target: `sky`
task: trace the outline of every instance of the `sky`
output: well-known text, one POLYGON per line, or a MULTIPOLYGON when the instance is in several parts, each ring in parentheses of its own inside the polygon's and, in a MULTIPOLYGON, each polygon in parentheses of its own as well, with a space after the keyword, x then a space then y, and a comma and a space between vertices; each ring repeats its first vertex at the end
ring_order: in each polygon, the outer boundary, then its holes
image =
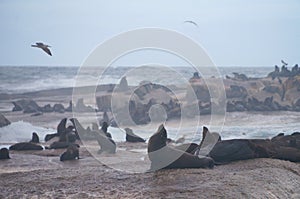
MULTIPOLYGON (((1 31, 0 44, 0 65, 70 66, 80 66, 94 49, 103 42, 123 32, 139 28, 152 27, 174 30, 189 37, 202 46, 213 61, 218 66, 269 66, 280 65, 280 59, 285 60, 291 66, 300 62, 300 0, 253 0, 249 1, 241 0, 229 0, 225 1, 211 0, 187 0, 183 1, 169 0, 153 0, 149 1, 143 0, 91 0, 87 1, 73 0, 67 0, 63 1, 53 0, 36 1, 30 0, 25 1, 21 0, 1 0, 0 5, 0 27, 1 31), (52 58, 41 50, 32 48, 31 44, 40 41, 51 45, 52 58), (198 27, 188 23, 182 23, 187 20, 191 20, 197 23, 198 27)), ((120 65, 130 65, 136 62, 140 63, 147 62, 155 56, 154 62, 159 62, 164 59, 171 59, 170 64, 183 64, 177 59, 163 53, 158 55, 147 52, 137 53, 138 54, 129 55, 119 62, 120 65)))

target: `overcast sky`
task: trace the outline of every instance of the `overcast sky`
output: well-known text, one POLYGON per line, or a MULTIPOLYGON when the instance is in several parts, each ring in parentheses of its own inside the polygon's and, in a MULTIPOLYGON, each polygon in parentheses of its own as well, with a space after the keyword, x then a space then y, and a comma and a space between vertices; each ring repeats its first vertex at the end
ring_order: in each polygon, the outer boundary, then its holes
MULTIPOLYGON (((61 1, 47 0, 43 1, 3 0, 0 3, 0 25, 1 29, 0 46, 0 65, 77 66, 81 65, 85 59, 94 48, 106 40, 122 32, 138 28, 149 27, 165 28, 177 31, 190 37, 199 43, 207 52, 216 65, 221 66, 273 66, 283 59, 291 65, 300 63, 300 0, 253 0, 249 1, 243 0, 230 0, 226 1, 212 0, 177 1, 173 0, 153 0, 149 1, 137 0, 119 0, 61 1), (29 47, 38 40, 51 45, 52 58, 40 50, 29 47), (182 22, 186 20, 192 20, 198 24, 198 28, 191 24, 182 22)), ((146 56, 132 56, 121 64, 130 65, 134 59, 141 59, 146 56)))

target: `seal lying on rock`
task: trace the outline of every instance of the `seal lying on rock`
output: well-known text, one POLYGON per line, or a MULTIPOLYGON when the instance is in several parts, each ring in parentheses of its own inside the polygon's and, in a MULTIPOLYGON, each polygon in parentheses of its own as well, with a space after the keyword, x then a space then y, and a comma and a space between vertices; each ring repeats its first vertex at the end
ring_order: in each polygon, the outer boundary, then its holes
POLYGON ((145 139, 144 139, 133 133, 132 129, 128 128, 123 129, 125 130, 126 134, 126 142, 145 142, 145 139))
POLYGON ((9 152, 10 151, 6 148, 1 148, 0 151, 0 160, 9 159, 10 159, 9 152))
POLYGON ((300 151, 297 147, 292 147, 289 145, 285 145, 283 141, 282 142, 278 141, 274 141, 267 139, 233 139, 231 140, 226 140, 218 142, 210 152, 209 155, 211 157, 215 160, 215 162, 223 164, 223 163, 227 163, 232 161, 249 159, 256 158, 271 158, 284 160, 288 160, 294 162, 300 162, 300 151))
POLYGON ((75 144, 70 144, 72 145, 69 145, 67 149, 60 157, 60 161, 71 160, 75 160, 76 158, 79 159, 79 146, 75 144))
POLYGON ((213 168, 215 162, 211 158, 207 157, 203 157, 201 158, 197 156, 176 149, 171 147, 167 146, 166 142, 167 140, 167 132, 163 125, 160 125, 156 133, 150 137, 148 144, 148 155, 151 162, 151 166, 150 170, 154 171, 155 170, 164 169, 187 168, 213 168))
MULTIPOLYGON (((216 164, 224 164, 229 163, 233 161, 250 159, 257 158, 272 158, 291 161, 296 162, 300 162, 300 133, 294 133, 291 135, 284 136, 284 134, 280 134, 271 139, 235 139, 219 141, 215 144, 211 150, 208 150, 207 156, 212 157, 216 164)), ((206 146, 204 139, 206 136, 211 134, 205 126, 203 129, 203 138, 199 147, 195 144, 186 145, 178 146, 177 148, 193 154, 197 152, 196 148, 201 148, 199 153, 206 146)))
POLYGON ((38 135, 34 132, 32 133, 32 137, 31 141, 27 142, 23 142, 17 143, 13 145, 12 144, 9 148, 9 150, 19 150, 17 151, 26 150, 43 150, 43 147, 37 144, 39 140, 39 139, 38 135))

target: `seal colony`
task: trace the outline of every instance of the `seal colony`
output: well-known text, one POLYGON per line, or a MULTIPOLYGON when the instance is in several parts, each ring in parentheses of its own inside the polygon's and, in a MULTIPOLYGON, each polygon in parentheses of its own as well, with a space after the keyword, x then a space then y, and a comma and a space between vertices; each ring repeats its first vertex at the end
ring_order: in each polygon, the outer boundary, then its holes
MULTIPOLYGON (((281 133, 271 139, 238 139, 222 140, 218 133, 210 132, 208 128, 204 126, 202 133, 202 139, 199 144, 193 143, 186 143, 174 146, 169 140, 165 126, 161 124, 153 135, 148 139, 147 150, 149 159, 151 162, 150 171, 154 171, 162 169, 203 168, 212 168, 216 165, 226 164, 235 161, 258 158, 270 158, 283 160, 287 160, 293 162, 300 162, 300 133, 296 132, 290 135, 285 135, 281 133)), ((92 124, 92 130, 88 127, 86 130, 75 117, 70 119, 72 125, 66 127, 68 119, 64 117, 58 124, 56 133, 45 135, 46 144, 50 142, 49 146, 42 146, 39 140, 39 135, 35 132, 32 133, 32 139, 27 142, 22 142, 11 145, 9 149, 3 148, 0 152, 0 159, 10 159, 9 150, 14 150, 19 151, 30 150, 59 149, 63 148, 67 150, 59 156, 62 161, 79 159, 79 152, 81 143, 81 138, 96 141, 100 147, 98 154, 106 153, 113 154, 117 153, 117 144, 113 139, 113 135, 107 131, 109 126, 107 122, 103 122, 100 130, 97 124, 92 124)), ((129 128, 125 128, 126 136, 126 142, 145 142, 146 140, 137 135, 129 128)))

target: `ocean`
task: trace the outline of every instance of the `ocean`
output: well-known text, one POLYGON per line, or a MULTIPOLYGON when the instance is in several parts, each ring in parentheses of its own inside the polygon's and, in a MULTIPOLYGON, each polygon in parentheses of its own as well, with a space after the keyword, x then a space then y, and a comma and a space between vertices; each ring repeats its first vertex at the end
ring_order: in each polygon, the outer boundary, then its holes
MULTIPOLYGON (((85 86, 94 85, 99 82, 104 84, 113 83, 118 83, 123 75, 127 75, 128 85, 137 85, 142 81, 146 80, 151 81, 154 83, 166 83, 175 85, 184 83, 186 81, 190 78, 196 70, 191 67, 147 67, 141 67, 137 68, 131 67, 110 67, 99 77, 97 73, 101 74, 102 68, 89 68, 80 73, 79 72, 80 67, 67 67, 59 66, 55 67, 53 66, 49 67, 43 66, 42 67, 36 66, 0 66, 0 93, 6 93, 10 94, 15 93, 20 93, 58 88, 73 87, 76 82, 76 78, 79 73, 80 77, 84 79, 84 82, 80 82, 80 85, 85 86), (175 75, 182 78, 174 78, 175 75)), ((218 67, 218 74, 223 77, 227 75, 232 76, 232 72, 242 73, 250 77, 256 78, 259 77, 265 77, 269 72, 273 71, 273 67, 218 67)))

